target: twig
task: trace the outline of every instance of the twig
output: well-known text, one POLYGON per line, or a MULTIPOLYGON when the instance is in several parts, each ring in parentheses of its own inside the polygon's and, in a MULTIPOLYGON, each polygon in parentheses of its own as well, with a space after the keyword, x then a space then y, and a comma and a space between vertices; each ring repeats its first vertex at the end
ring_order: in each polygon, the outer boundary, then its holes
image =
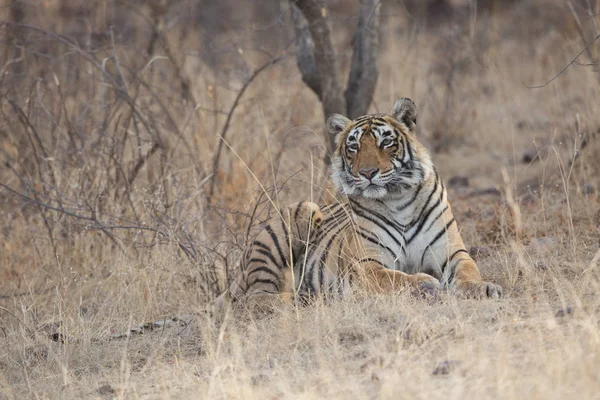
MULTIPOLYGON (((0 26, 5 25, 13 27, 25 28, 42 33, 56 39, 71 48, 86 60, 101 73, 103 77, 109 78, 111 84, 114 89, 125 101, 130 107, 135 116, 139 118, 141 122, 149 133, 154 132, 160 142, 160 137, 157 130, 153 130, 149 124, 140 112, 134 101, 123 88, 122 89, 114 76, 108 73, 104 65, 96 58, 91 54, 82 49, 77 43, 65 36, 32 25, 12 22, 4 20, 0 20, 0 26)), ((165 112, 164 106, 158 97, 143 80, 139 81, 148 88, 149 92, 154 96, 154 99, 165 112)), ((166 113, 176 130, 178 135, 180 134, 175 123, 170 115, 166 113)))
MULTIPOLYGON (((587 41, 585 35, 585 34, 582 23, 577 14, 571 1, 567 0, 567 4, 576 23, 576 26, 580 37, 584 45, 587 41)), ((587 55, 591 62, 595 62, 595 60, 592 54, 589 50, 586 50, 587 55)))
POLYGON ((541 85, 536 85, 532 86, 528 85, 523 82, 523 83, 527 88, 532 89, 542 88, 546 86, 552 82, 564 73, 569 67, 577 62, 576 60, 585 52, 589 49, 594 42, 600 38, 600 34, 599 34, 579 53, 556 75, 545 83, 541 85))
POLYGON ((33 292, 24 292, 16 293, 5 295, 6 294, 0 295, 0 299, 9 299, 17 297, 23 297, 29 295, 40 295, 50 291, 56 289, 56 286, 52 286, 54 287, 49 287, 39 291, 33 292))
POLYGON ((279 62, 287 56, 283 55, 270 60, 257 69, 253 73, 244 84, 238 93, 231 107, 219 138, 219 144, 213 160, 213 168, 211 182, 207 202, 210 206, 214 192, 217 176, 218 178, 218 168, 223 146, 232 118, 241 98, 246 90, 250 85, 258 76, 263 71, 279 62))
POLYGON ((3 311, 9 314, 19 321, 29 332, 29 333, 33 335, 35 332, 35 330, 30 327, 19 317, 16 314, 9 310, 5 308, 0 306, 0 311, 3 311))
POLYGON ((140 158, 134 167, 128 179, 128 185, 131 186, 137 175, 143 166, 150 157, 160 148, 159 144, 155 142, 151 149, 143 156, 140 158))
POLYGON ((109 33, 111 41, 113 57, 113 59, 117 68, 123 89, 127 95, 129 95, 129 91, 127 85, 121 66, 116 50, 115 42, 114 37, 114 30, 112 26, 109 29, 109 33))
MULTIPOLYGON (((108 231, 115 229, 142 230, 150 231, 156 233, 161 236, 166 238, 170 238, 169 235, 160 229, 147 226, 131 225, 107 225, 102 223, 95 215, 91 217, 85 216, 63 208, 55 207, 21 193, 2 183, 0 183, 0 187, 2 187, 11 193, 42 208, 64 214, 77 219, 94 223, 84 228, 87 230, 100 230, 104 233, 118 246, 120 250, 124 252, 124 250, 121 245, 117 242, 115 236, 108 231)), ((191 260, 196 261, 197 257, 179 240, 173 240, 179 247, 191 260)))
POLYGON ((94 222, 95 220, 94 218, 81 215, 75 213, 62 208, 52 206, 30 197, 17 191, 6 185, 0 182, 0 187, 2 187, 13 194, 18 196, 27 201, 33 203, 46 209, 62 213, 69 216, 73 217, 77 219, 85 220, 94 222))

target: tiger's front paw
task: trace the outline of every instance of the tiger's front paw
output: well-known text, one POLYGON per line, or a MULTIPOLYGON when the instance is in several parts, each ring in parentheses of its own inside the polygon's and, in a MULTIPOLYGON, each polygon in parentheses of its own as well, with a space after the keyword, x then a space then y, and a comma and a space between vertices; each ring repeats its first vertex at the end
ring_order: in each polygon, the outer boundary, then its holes
POLYGON ((490 282, 460 282, 460 281, 455 284, 455 288, 462 297, 469 298, 477 299, 486 298, 498 299, 503 297, 503 290, 501 286, 490 282))
POLYGON ((409 276, 409 281, 412 287, 418 290, 420 293, 431 294, 437 293, 441 286, 439 280, 432 276, 428 274, 422 273, 417 273, 409 276))
POLYGON ((307 220, 311 221, 313 229, 319 228, 321 224, 324 219, 324 216, 319 206, 312 202, 305 202, 303 209, 304 209, 303 218, 307 220))
POLYGON ((296 223, 308 224, 309 222, 312 229, 317 229, 323 221, 324 217, 323 213, 318 205, 312 202, 308 201, 304 201, 299 203, 288 206, 288 210, 296 223))

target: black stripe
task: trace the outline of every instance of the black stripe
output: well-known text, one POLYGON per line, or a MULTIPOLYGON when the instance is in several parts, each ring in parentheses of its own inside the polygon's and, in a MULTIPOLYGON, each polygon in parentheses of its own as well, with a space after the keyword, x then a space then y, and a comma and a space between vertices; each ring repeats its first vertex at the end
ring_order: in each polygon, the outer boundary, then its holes
POLYGON ((359 231, 357 232, 361 237, 374 244, 378 246, 383 248, 390 253, 394 260, 396 259, 396 254, 388 247, 383 244, 379 241, 375 239, 372 238, 364 232, 365 230, 361 227, 359 227, 359 231))
MULTIPOLYGON (((274 286, 277 291, 279 291, 279 289, 277 284, 278 283, 267 279, 260 279, 260 278, 255 280, 249 285, 253 286, 257 284, 269 284, 274 286)), ((273 294, 279 293, 277 292, 275 293, 270 293, 273 294)))
POLYGON ((412 226, 417 221, 421 221, 422 216, 425 210, 426 210, 429 203, 434 194, 437 192, 438 184, 439 179, 438 178, 437 172, 434 168, 435 178, 435 180, 434 187, 427 199, 417 218, 413 219, 414 220, 410 222, 412 226))
POLYGON ((449 277, 446 283, 448 287, 449 287, 454 279, 456 270, 457 269, 453 268, 449 277))
POLYGON ((297 220, 298 218, 301 207, 303 206, 305 202, 303 201, 298 204, 294 213, 294 219, 297 220))
POLYGON ((279 243, 277 236, 270 225, 267 225, 265 229, 270 235, 279 254, 281 259, 282 260, 281 265, 285 266, 287 263, 279 243))
POLYGON ((324 279, 325 278, 324 276, 325 264, 322 260, 319 264, 319 280, 318 285, 321 289, 321 291, 323 291, 324 279))
POLYGON ((254 240, 252 243, 252 245, 255 245, 263 248, 270 251, 270 247, 263 243, 257 240, 254 240))
POLYGON ((343 208, 340 209, 333 214, 324 219, 324 220, 321 225, 320 229, 323 231, 327 230, 336 223, 338 223, 342 217, 342 216, 346 215, 347 211, 343 208))
POLYGON ((395 208, 396 211, 399 212, 404 210, 409 206, 415 201, 417 197, 424 185, 420 183, 417 187, 417 189, 411 199, 406 203, 400 206, 395 208))
POLYGON ((405 253, 405 249, 401 242, 387 229, 385 225, 382 224, 375 219, 370 217, 355 210, 355 213, 359 216, 370 221, 376 225, 381 229, 386 232, 389 237, 396 243, 401 250, 405 253))
POLYGON ((254 257, 249 260, 249 264, 252 263, 256 263, 265 264, 265 265, 269 263, 266 260, 254 257))
POLYGON ((407 243, 410 243, 421 231, 426 222, 429 217, 437 207, 441 204, 443 197, 443 190, 442 192, 438 199, 432 207, 430 207, 428 211, 424 214, 420 220, 420 222, 412 236, 407 240, 407 243))
POLYGON ((386 232, 391 239, 401 248, 404 253, 405 251, 404 247, 402 244, 387 228, 385 225, 376 220, 376 219, 366 215, 367 214, 360 211, 360 212, 356 209, 353 211, 359 216, 370 221, 376 225, 381 229, 386 232))
POLYGON ((447 232, 447 230, 451 224, 455 222, 455 220, 453 217, 446 225, 443 229, 440 230, 434 238, 427 246, 423 252, 423 254, 421 260, 421 265, 423 265, 424 258, 428 249, 440 239, 443 234, 447 232))
POLYGON ((425 230, 427 232, 434 224, 448 209, 449 208, 448 203, 446 205, 440 213, 436 216, 425 230))
POLYGON ((366 116, 362 116, 355 119, 355 122, 360 123, 358 122, 362 122, 371 118, 373 117, 369 115, 364 115, 366 116))
POLYGON ((313 280, 315 268, 315 263, 318 261, 314 261, 310 266, 309 269, 308 274, 305 274, 305 281, 307 282, 308 286, 308 293, 316 293, 316 287, 313 286, 313 280))
MULTIPOLYGON (((406 227, 402 224, 398 223, 393 220, 391 220, 384 216, 372 210, 368 209, 363 206, 358 202, 350 198, 351 206, 354 205, 359 208, 364 212, 372 215, 380 219, 395 229, 402 237, 406 227)), ((384 205, 383 201, 377 199, 375 200, 379 202, 384 205)), ((352 207, 353 211, 356 210, 352 207)))
POLYGON ((456 255, 460 253, 464 253, 468 254, 468 252, 464 249, 460 249, 456 251, 451 255, 451 256, 447 258, 442 266, 441 270, 442 272, 443 273, 445 269, 448 264, 456 255))
POLYGON ((337 235, 332 235, 332 236, 327 243, 323 252, 320 258, 319 271, 319 280, 320 278, 319 286, 323 287, 324 275, 325 263, 331 246, 333 242, 337 237, 337 235))
MULTIPOLYGON (((266 250, 262 249, 257 249, 256 251, 259 253, 264 255, 268 257, 272 262, 275 265, 280 269, 283 267, 280 265, 279 264, 274 257, 271 251, 266 250)), ((252 259, 249 261, 252 262, 252 259)))
MULTIPOLYGON (((281 221, 282 225, 282 229, 284 233, 285 237, 285 244, 287 250, 290 246, 290 243, 289 230, 292 227, 286 227, 283 221, 281 221)), ((294 249, 293 243, 292 242, 291 249, 291 254, 290 265, 294 262, 296 255, 294 249)), ((287 266, 283 265, 282 268, 287 266)), ((291 225, 291 220, 290 223, 291 225)))
MULTIPOLYGON (((336 226, 338 227, 334 227, 336 230, 321 231, 311 242, 317 246, 323 239, 329 235, 336 236, 349 225, 350 225, 352 221, 348 219, 343 224, 339 225, 336 226)), ((309 257, 314 251, 314 250, 309 253, 309 257)))
POLYGON ((266 267, 257 267, 248 272, 248 277, 253 274, 255 273, 262 272, 272 275, 276 278, 279 279, 279 277, 273 269, 266 267))
POLYGON ((338 274, 341 269, 342 257, 342 253, 343 247, 341 243, 338 243, 338 253, 337 257, 338 269, 338 274))
MULTIPOLYGON (((410 161, 414 161, 414 157, 413 153, 412 148, 409 143, 407 139, 406 141, 406 145, 405 146, 407 150, 409 157, 410 161)), ((436 174, 437 176, 437 171, 436 174)))
POLYGON ((384 268, 386 268, 385 265, 378 260, 371 258, 365 258, 358 261, 359 263, 366 262, 373 262, 378 264, 384 268))
POLYGON ((344 203, 338 202, 332 202, 334 203, 327 204, 320 206, 321 211, 328 210, 335 207, 343 207, 344 205, 344 203))

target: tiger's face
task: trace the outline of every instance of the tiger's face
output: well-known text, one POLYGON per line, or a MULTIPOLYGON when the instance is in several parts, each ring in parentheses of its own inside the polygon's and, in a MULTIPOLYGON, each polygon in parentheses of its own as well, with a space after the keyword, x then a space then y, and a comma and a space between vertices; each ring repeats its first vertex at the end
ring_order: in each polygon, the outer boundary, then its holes
POLYGON ((397 193, 417 185, 425 178, 427 166, 431 164, 427 152, 416 140, 412 132, 416 125, 417 110, 413 101, 405 98, 396 102, 390 115, 376 114, 360 117, 352 121, 338 114, 328 117, 327 126, 330 133, 336 135, 337 148, 333 160, 333 182, 342 193, 353 196, 360 196, 376 199, 384 198, 389 194, 397 193))

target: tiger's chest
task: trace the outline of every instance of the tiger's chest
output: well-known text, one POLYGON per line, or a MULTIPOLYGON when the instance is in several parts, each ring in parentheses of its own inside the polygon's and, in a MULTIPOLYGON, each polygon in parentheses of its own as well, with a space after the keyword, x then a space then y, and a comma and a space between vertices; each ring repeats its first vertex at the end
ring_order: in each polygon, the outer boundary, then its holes
POLYGON ((380 260, 386 267, 412 274, 421 271, 421 257, 427 244, 426 238, 419 234, 414 228, 404 226, 391 220, 384 221, 380 218, 362 218, 358 217, 358 222, 363 233, 361 236, 362 244, 369 253, 377 253, 380 260))
POLYGON ((382 263, 388 268, 397 270, 412 274, 419 272, 425 272, 437 276, 439 271, 430 270, 423 265, 423 257, 431 240, 430 230, 425 229, 431 225, 427 218, 419 218, 423 213, 422 207, 416 202, 413 206, 403 207, 401 211, 390 211, 394 207, 376 207, 378 204, 371 204, 371 207, 354 207, 356 222, 362 231, 361 238, 362 244, 371 254, 375 252, 382 263))

